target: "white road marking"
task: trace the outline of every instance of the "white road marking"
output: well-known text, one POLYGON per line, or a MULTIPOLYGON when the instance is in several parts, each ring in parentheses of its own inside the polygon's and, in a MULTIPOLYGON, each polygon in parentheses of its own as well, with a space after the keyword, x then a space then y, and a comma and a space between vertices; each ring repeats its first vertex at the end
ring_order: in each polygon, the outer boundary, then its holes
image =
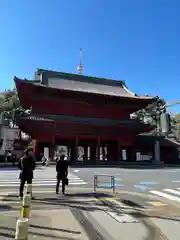
MULTIPOLYGON (((34 174, 33 185, 33 186, 37 187, 46 186, 55 186, 56 184, 56 172, 54 171, 48 171, 51 169, 46 168, 48 169, 40 170, 36 170, 34 174)), ((19 171, 16 171, 14 174, 14 172, 10 174, 11 173, 4 172, 0 174, 0 189, 4 188, 15 187, 19 187, 20 182, 19 177, 19 171)), ((69 171, 68 177, 69 181, 69 185, 74 185, 72 186, 79 185, 77 186, 82 185, 88 184, 87 183, 74 174, 70 172, 69 171)))
POLYGON ((167 198, 166 199, 175 201, 180 202, 180 198, 167 194, 160 191, 152 190, 149 192, 155 195, 157 195, 163 198, 167 198))
POLYGON ((175 190, 171 189, 164 189, 165 192, 167 192, 171 193, 175 195, 180 195, 180 191, 175 190))
MULTIPOLYGON (((56 183, 35 183, 31 186, 37 186, 35 187, 39 186, 37 187, 46 186, 56 186, 56 183)), ((5 187, 16 187, 19 185, 15 184, 2 184, 1 183, 0 188, 5 187)), ((69 185, 85 185, 86 183, 82 181, 83 182, 69 182, 69 185)), ((61 186, 61 183, 60 184, 61 186)))

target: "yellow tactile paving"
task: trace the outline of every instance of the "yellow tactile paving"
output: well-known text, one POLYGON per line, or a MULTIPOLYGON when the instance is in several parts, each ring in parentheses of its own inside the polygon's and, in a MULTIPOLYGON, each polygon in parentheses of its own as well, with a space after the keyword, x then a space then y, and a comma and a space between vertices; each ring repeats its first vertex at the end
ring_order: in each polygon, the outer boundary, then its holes
POLYGON ((115 201, 119 200, 119 198, 113 197, 101 197, 95 198, 97 197, 92 197, 87 199, 90 201, 100 201, 98 200, 107 201, 112 201, 117 200, 115 201))
POLYGON ((156 202, 152 201, 154 202, 148 202, 149 204, 155 207, 158 207, 167 206, 168 204, 161 202, 156 202))

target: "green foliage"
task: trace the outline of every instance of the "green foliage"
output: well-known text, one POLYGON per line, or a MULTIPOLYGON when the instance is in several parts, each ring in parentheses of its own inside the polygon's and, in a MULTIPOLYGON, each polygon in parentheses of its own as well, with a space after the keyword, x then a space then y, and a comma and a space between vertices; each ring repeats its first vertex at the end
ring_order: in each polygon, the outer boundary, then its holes
POLYGON ((155 101, 151 104, 146 107, 146 108, 138 110, 138 111, 134 113, 134 118, 138 120, 149 124, 153 126, 156 126, 157 122, 157 112, 163 105, 164 107, 165 102, 164 100, 157 97, 155 101))
POLYGON ((14 118, 15 116, 16 110, 20 108, 20 104, 17 92, 15 88, 14 89, 10 89, 6 90, 0 94, 0 114, 3 114, 5 122, 14 122, 14 118))
POLYGON ((0 104, 0 112, 5 111, 12 111, 12 110, 17 108, 20 107, 20 104, 18 96, 16 89, 8 89, 1 93, 0 104))

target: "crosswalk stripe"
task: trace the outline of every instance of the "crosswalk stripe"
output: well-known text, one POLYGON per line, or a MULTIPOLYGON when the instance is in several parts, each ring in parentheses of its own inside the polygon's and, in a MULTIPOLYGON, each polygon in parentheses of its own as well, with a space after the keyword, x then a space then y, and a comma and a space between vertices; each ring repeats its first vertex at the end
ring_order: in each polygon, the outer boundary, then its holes
POLYGON ((175 190, 171 189, 164 189, 165 192, 167 192, 171 193, 175 195, 179 195, 180 197, 180 191, 175 190))
POLYGON ((152 190, 149 192, 155 195, 157 195, 161 197, 165 198, 169 200, 173 200, 179 202, 180 202, 180 198, 170 195, 166 193, 161 192, 161 191, 152 190))
MULTIPOLYGON (((32 182, 39 183, 47 183, 51 182, 52 183, 56 183, 56 180, 35 180, 32 182)), ((0 185, 9 184, 19 184, 20 181, 7 181, 1 182, 0 180, 0 185)), ((85 182, 83 180, 79 179, 75 181, 71 179, 69 179, 70 184, 72 182, 85 182)))
MULTIPOLYGON (((37 187, 42 186, 54 186, 57 184, 55 183, 33 183, 33 186, 39 186, 37 187)), ((20 185, 17 184, 3 184, 5 185, 0 185, 0 187, 16 187, 20 185)), ((69 185, 84 185, 87 183, 83 182, 70 182, 69 185)), ((61 183, 60 184, 61 186, 61 183)))
MULTIPOLYGON (((54 174, 47 172, 43 172, 41 171, 37 172, 37 170, 35 174, 34 173, 33 186, 37 187, 44 186, 55 186, 56 184, 56 173, 54 174)), ((19 186, 20 180, 18 179, 19 175, 19 172, 16 172, 16 174, 7 174, 4 172, 2 173, 0 177, 0 188, 13 187, 19 186)), ((81 179, 77 176, 71 173, 69 173, 68 176, 69 181, 69 185, 83 185, 87 184, 86 182, 81 179)))
MULTIPOLYGON (((32 181, 41 182, 56 182, 56 179, 55 179, 49 178, 51 179, 45 178, 47 179, 43 178, 43 179, 36 178, 32 181)), ((13 178, 14 179, 2 180, 0 178, 0 184, 3 183, 1 184, 6 183, 19 183, 19 179, 17 179, 17 180, 13 178)), ((73 178, 69 178, 69 181, 84 181, 79 178, 75 178, 77 179, 73 178)))

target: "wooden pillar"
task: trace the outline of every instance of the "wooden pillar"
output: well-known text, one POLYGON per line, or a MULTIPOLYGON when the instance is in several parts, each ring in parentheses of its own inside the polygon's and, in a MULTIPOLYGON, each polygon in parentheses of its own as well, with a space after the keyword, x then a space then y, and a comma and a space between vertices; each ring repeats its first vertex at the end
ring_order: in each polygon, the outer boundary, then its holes
POLYGON ((39 154, 38 141, 37 140, 33 140, 33 145, 34 155, 36 156, 40 155, 39 154))
POLYGON ((128 147, 126 148, 127 162, 133 162, 133 148, 132 147, 128 147))
POLYGON ((70 161, 72 165, 74 163, 76 158, 76 154, 74 153, 76 153, 75 148, 75 144, 76 143, 72 144, 71 144, 70 148, 71 146, 70 157, 70 161))
POLYGON ((90 160, 92 164, 95 164, 96 162, 96 146, 94 142, 92 145, 91 143, 90 150, 90 160))
POLYGON ((76 136, 75 141, 75 162, 77 162, 78 154, 78 150, 79 140, 78 136, 76 136))
POLYGON ((86 145, 82 146, 84 147, 84 153, 83 160, 84 164, 87 164, 88 158, 88 146, 86 145))
POLYGON ((118 150, 119 152, 118 145, 118 141, 116 140, 112 140, 114 141, 110 141, 109 144, 109 161, 113 163, 117 163, 118 159, 118 150))
POLYGON ((99 161, 100 159, 100 137, 99 135, 97 139, 96 150, 96 161, 99 161))
POLYGON ((117 143, 118 147, 117 145, 118 149, 117 148, 118 154, 117 152, 118 155, 118 161, 121 161, 122 159, 122 155, 120 143, 120 140, 118 138, 117 143))
POLYGON ((119 147, 118 140, 115 140, 114 144, 113 145, 114 152, 113 155, 114 160, 113 158, 113 160, 116 164, 118 162, 119 158, 119 147))
POLYGON ((78 143, 78 139, 76 136, 75 140, 70 144, 71 151, 70 149, 70 160, 71 164, 75 163, 77 160, 77 149, 78 143))
POLYGON ((113 142, 109 141, 108 142, 107 151, 108 149, 107 153, 108 159, 107 159, 109 163, 112 163, 113 159, 113 153, 114 149, 113 148, 112 143, 113 142))

